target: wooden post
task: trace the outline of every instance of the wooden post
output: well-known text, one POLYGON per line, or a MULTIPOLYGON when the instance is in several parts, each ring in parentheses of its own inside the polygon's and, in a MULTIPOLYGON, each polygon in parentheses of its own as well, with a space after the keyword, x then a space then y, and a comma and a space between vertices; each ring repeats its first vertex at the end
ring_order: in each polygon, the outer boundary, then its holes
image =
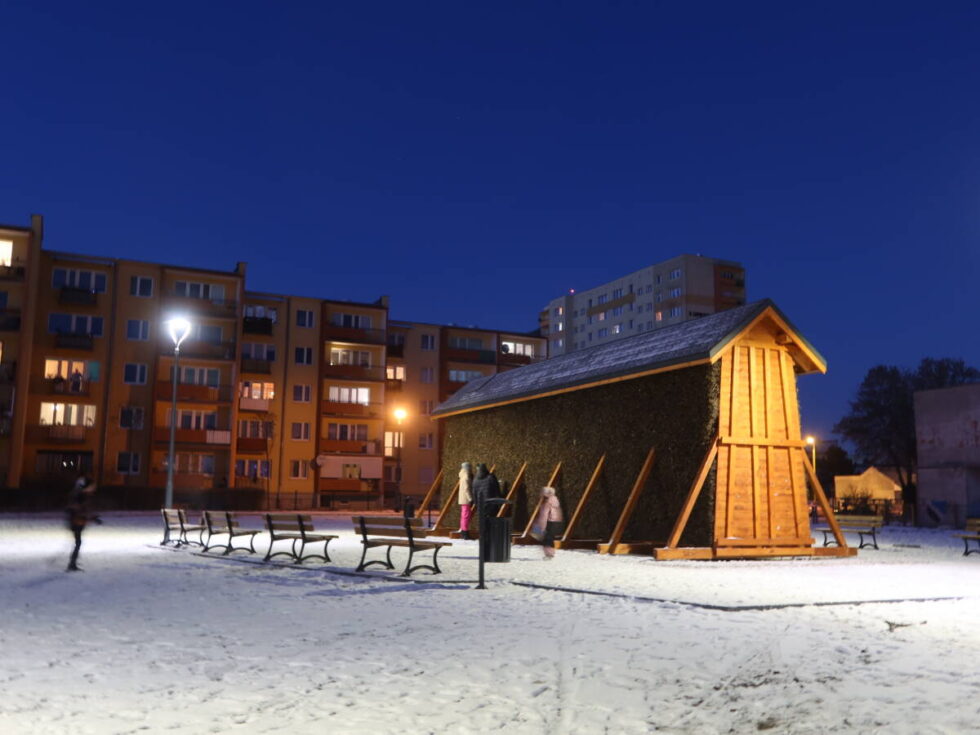
POLYGON ((452 489, 441 510, 434 527, 432 531, 449 530, 442 525, 442 524, 458 494, 460 480, 457 479, 452 489))
POLYGON ((440 469, 435 478, 421 504, 417 510, 415 516, 416 520, 423 517, 434 497, 435 493, 440 486, 444 470, 440 469))
MULTIPOLYGON (((524 482, 524 477, 527 467, 527 462, 524 462, 518 472, 507 494, 506 499, 513 502, 516 498, 517 490, 524 482)), ((501 504, 496 517, 504 517, 511 506, 508 504, 501 504)))
POLYGON ((599 546, 597 550, 601 553, 615 554, 617 547, 621 544, 623 534, 644 486, 652 469, 655 457, 655 448, 651 447, 633 486, 608 543, 599 546))
MULTIPOLYGON (((520 538, 528 538, 536 516, 540 508, 542 499, 539 495, 538 501, 535 506, 534 510, 531 514, 527 524, 520 538)), ((562 462, 558 462, 553 471, 547 483, 547 486, 555 487, 554 486, 560 474, 562 462)))
POLYGON ((560 548, 559 544, 565 545, 572 537, 571 535, 595 486, 603 470, 607 455, 603 454, 598 461, 583 493, 567 525, 564 533, 561 538, 556 543, 556 548, 560 548))
POLYGON ((695 479, 692 484, 667 543, 666 548, 676 548, 688 521, 691 513, 717 454, 719 445, 719 438, 716 437, 703 460, 695 479))
POLYGON ((819 504, 825 515, 828 523, 840 548, 847 548, 847 545, 828 500, 805 451, 802 448, 796 451, 801 452, 804 465, 810 480, 813 485, 815 495, 819 504))

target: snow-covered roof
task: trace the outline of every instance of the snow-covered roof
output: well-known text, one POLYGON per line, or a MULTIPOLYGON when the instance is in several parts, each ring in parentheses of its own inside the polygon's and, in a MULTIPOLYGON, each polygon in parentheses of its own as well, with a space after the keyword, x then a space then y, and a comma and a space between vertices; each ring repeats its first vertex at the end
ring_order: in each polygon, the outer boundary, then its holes
POLYGON ((439 417, 513 401, 533 398, 595 384, 602 381, 710 360, 733 339, 767 310, 771 310, 793 333, 793 339, 807 351, 820 371, 824 369, 824 360, 798 333, 770 299, 763 300, 671 326, 654 330, 471 381, 435 409, 432 415, 439 417))

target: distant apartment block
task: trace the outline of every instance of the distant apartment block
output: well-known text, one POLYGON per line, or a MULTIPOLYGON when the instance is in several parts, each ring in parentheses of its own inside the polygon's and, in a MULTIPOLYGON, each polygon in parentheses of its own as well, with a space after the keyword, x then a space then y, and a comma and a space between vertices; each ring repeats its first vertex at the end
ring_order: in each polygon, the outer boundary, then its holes
POLYGON ((429 489, 440 463, 441 442, 437 424, 428 417, 434 407, 469 380, 545 357, 546 340, 525 334, 389 320, 388 297, 365 303, 247 291, 245 263, 224 271, 43 250, 43 219, 36 215, 28 227, 0 226, 0 482, 9 487, 52 489, 67 486, 80 472, 91 473, 100 486, 118 489, 122 495, 165 486, 171 424, 175 421, 174 484, 178 501, 186 493, 241 492, 250 503, 273 509, 395 507, 407 497, 419 498, 429 489), (189 319, 193 331, 180 348, 175 416, 172 411, 175 362, 166 322, 177 315, 189 319))
POLYGON ((440 432, 441 424, 431 419, 433 409, 471 380, 522 366, 546 358, 546 341, 535 334, 392 320, 389 324, 386 373, 387 381, 386 419, 388 423, 384 441, 386 493, 396 492, 417 500, 423 496, 432 484, 440 466, 442 439, 440 432), (403 417, 400 422, 394 418, 396 409, 403 417))
POLYGON ((664 262, 647 267, 616 280, 585 290, 576 290, 554 299, 539 314, 540 334, 548 340, 548 355, 552 357, 707 315, 744 304, 746 298, 744 266, 736 262, 693 255, 681 255, 664 262))

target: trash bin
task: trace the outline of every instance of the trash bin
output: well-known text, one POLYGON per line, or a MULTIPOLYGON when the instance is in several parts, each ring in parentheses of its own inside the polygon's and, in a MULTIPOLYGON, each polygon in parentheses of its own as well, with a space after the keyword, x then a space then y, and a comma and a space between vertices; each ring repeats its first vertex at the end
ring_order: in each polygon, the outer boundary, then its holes
POLYGON ((484 543, 484 562, 503 563, 510 562, 511 550, 512 518, 506 517, 502 518, 494 517, 486 518, 484 525, 486 536, 484 543))

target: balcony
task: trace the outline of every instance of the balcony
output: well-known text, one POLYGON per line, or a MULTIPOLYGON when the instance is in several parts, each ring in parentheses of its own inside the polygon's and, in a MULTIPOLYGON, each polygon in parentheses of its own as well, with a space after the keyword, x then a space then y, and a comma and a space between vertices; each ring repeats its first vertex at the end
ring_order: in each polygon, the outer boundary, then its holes
POLYGON ((361 491, 367 489, 362 484, 363 481, 359 479, 341 478, 321 478, 319 482, 319 491, 361 491))
POLYGON ((164 297, 170 310, 202 316, 208 316, 231 319, 237 319, 238 307, 238 301, 229 299, 204 299, 180 296, 175 294, 170 294, 164 297))
POLYGON ((57 333, 55 343, 57 348, 92 351, 94 347, 94 339, 91 334, 73 333, 57 333))
POLYGON ((385 369, 382 367, 378 367, 351 365, 325 365, 323 368, 323 376, 353 380, 378 381, 385 379, 385 369))
POLYGON ((65 286, 60 289, 58 300, 60 304, 73 305, 96 306, 98 301, 96 292, 90 290, 68 286, 65 286))
POLYGON ((268 438, 260 437, 238 437, 236 441, 236 447, 238 452, 255 453, 263 453, 267 451, 268 445, 268 438))
POLYGON ((270 399, 266 399, 245 397, 239 397, 239 410, 261 412, 268 412, 271 403, 270 399))
POLYGON ((71 444, 84 443, 94 438, 94 428, 89 426, 61 425, 36 425, 29 428, 29 441, 36 443, 71 444))
POLYGON ((74 395, 85 396, 90 394, 90 381, 79 376, 66 378, 58 377, 53 378, 31 377, 31 391, 37 394, 58 395, 74 395))
POLYGON ((0 331, 19 331, 21 327, 21 314, 19 309, 4 309, 0 311, 0 331))
POLYGON ((527 355, 503 352, 502 351, 497 354, 498 364, 516 366, 524 366, 536 361, 534 357, 527 355))
POLYGON ((367 404, 347 403, 324 400, 321 403, 321 413, 330 415, 362 417, 381 417, 383 410, 383 404, 377 403, 367 404))
POLYGON ((5 280, 23 280, 25 276, 25 266, 2 265, 0 268, 0 279, 5 280))
POLYGON ((390 358, 404 358, 404 343, 400 344, 393 344, 389 343, 386 347, 387 356, 390 358))
MULTIPOLYGON (((179 383, 177 387, 177 402, 227 403, 231 401, 231 385, 212 386, 184 383, 179 383)), ((156 399, 162 401, 170 401, 172 397, 173 386, 170 380, 157 380, 154 394, 156 399)))
MULTIPOLYGON (((218 342, 187 341, 180 347, 180 357, 214 360, 235 360, 236 345, 234 341, 218 342)), ((173 343, 160 343, 161 355, 169 355, 173 353, 173 343)))
POLYGON ((243 322, 243 332, 247 334, 272 335, 273 333, 274 323, 270 317, 251 317, 245 316, 243 322))
MULTIPOLYGON (((231 446, 231 430, 205 429, 191 429, 177 428, 175 432, 175 443, 231 446)), ((170 428, 158 426, 154 428, 153 439, 157 442, 169 442, 170 428)))
POLYGON ((384 330, 378 329, 366 329, 350 327, 345 327, 329 324, 323 327, 323 337, 327 340, 333 340, 353 343, 382 344, 386 344, 386 335, 384 330))
POLYGON ((242 372, 248 373, 271 374, 272 370, 272 361, 243 357, 241 360, 241 366, 242 372))
POLYGON ((372 440, 348 440, 326 439, 321 438, 319 442, 319 450, 322 452, 327 452, 343 454, 352 454, 375 455, 379 454, 379 442, 372 440))
POLYGON ((387 378, 385 382, 385 386, 386 392, 390 392, 393 393, 402 391, 404 381, 400 379, 387 378))
POLYGON ((446 360, 460 362, 474 362, 484 364, 495 364, 497 357, 497 353, 492 350, 478 350, 451 348, 447 348, 443 353, 446 360))

